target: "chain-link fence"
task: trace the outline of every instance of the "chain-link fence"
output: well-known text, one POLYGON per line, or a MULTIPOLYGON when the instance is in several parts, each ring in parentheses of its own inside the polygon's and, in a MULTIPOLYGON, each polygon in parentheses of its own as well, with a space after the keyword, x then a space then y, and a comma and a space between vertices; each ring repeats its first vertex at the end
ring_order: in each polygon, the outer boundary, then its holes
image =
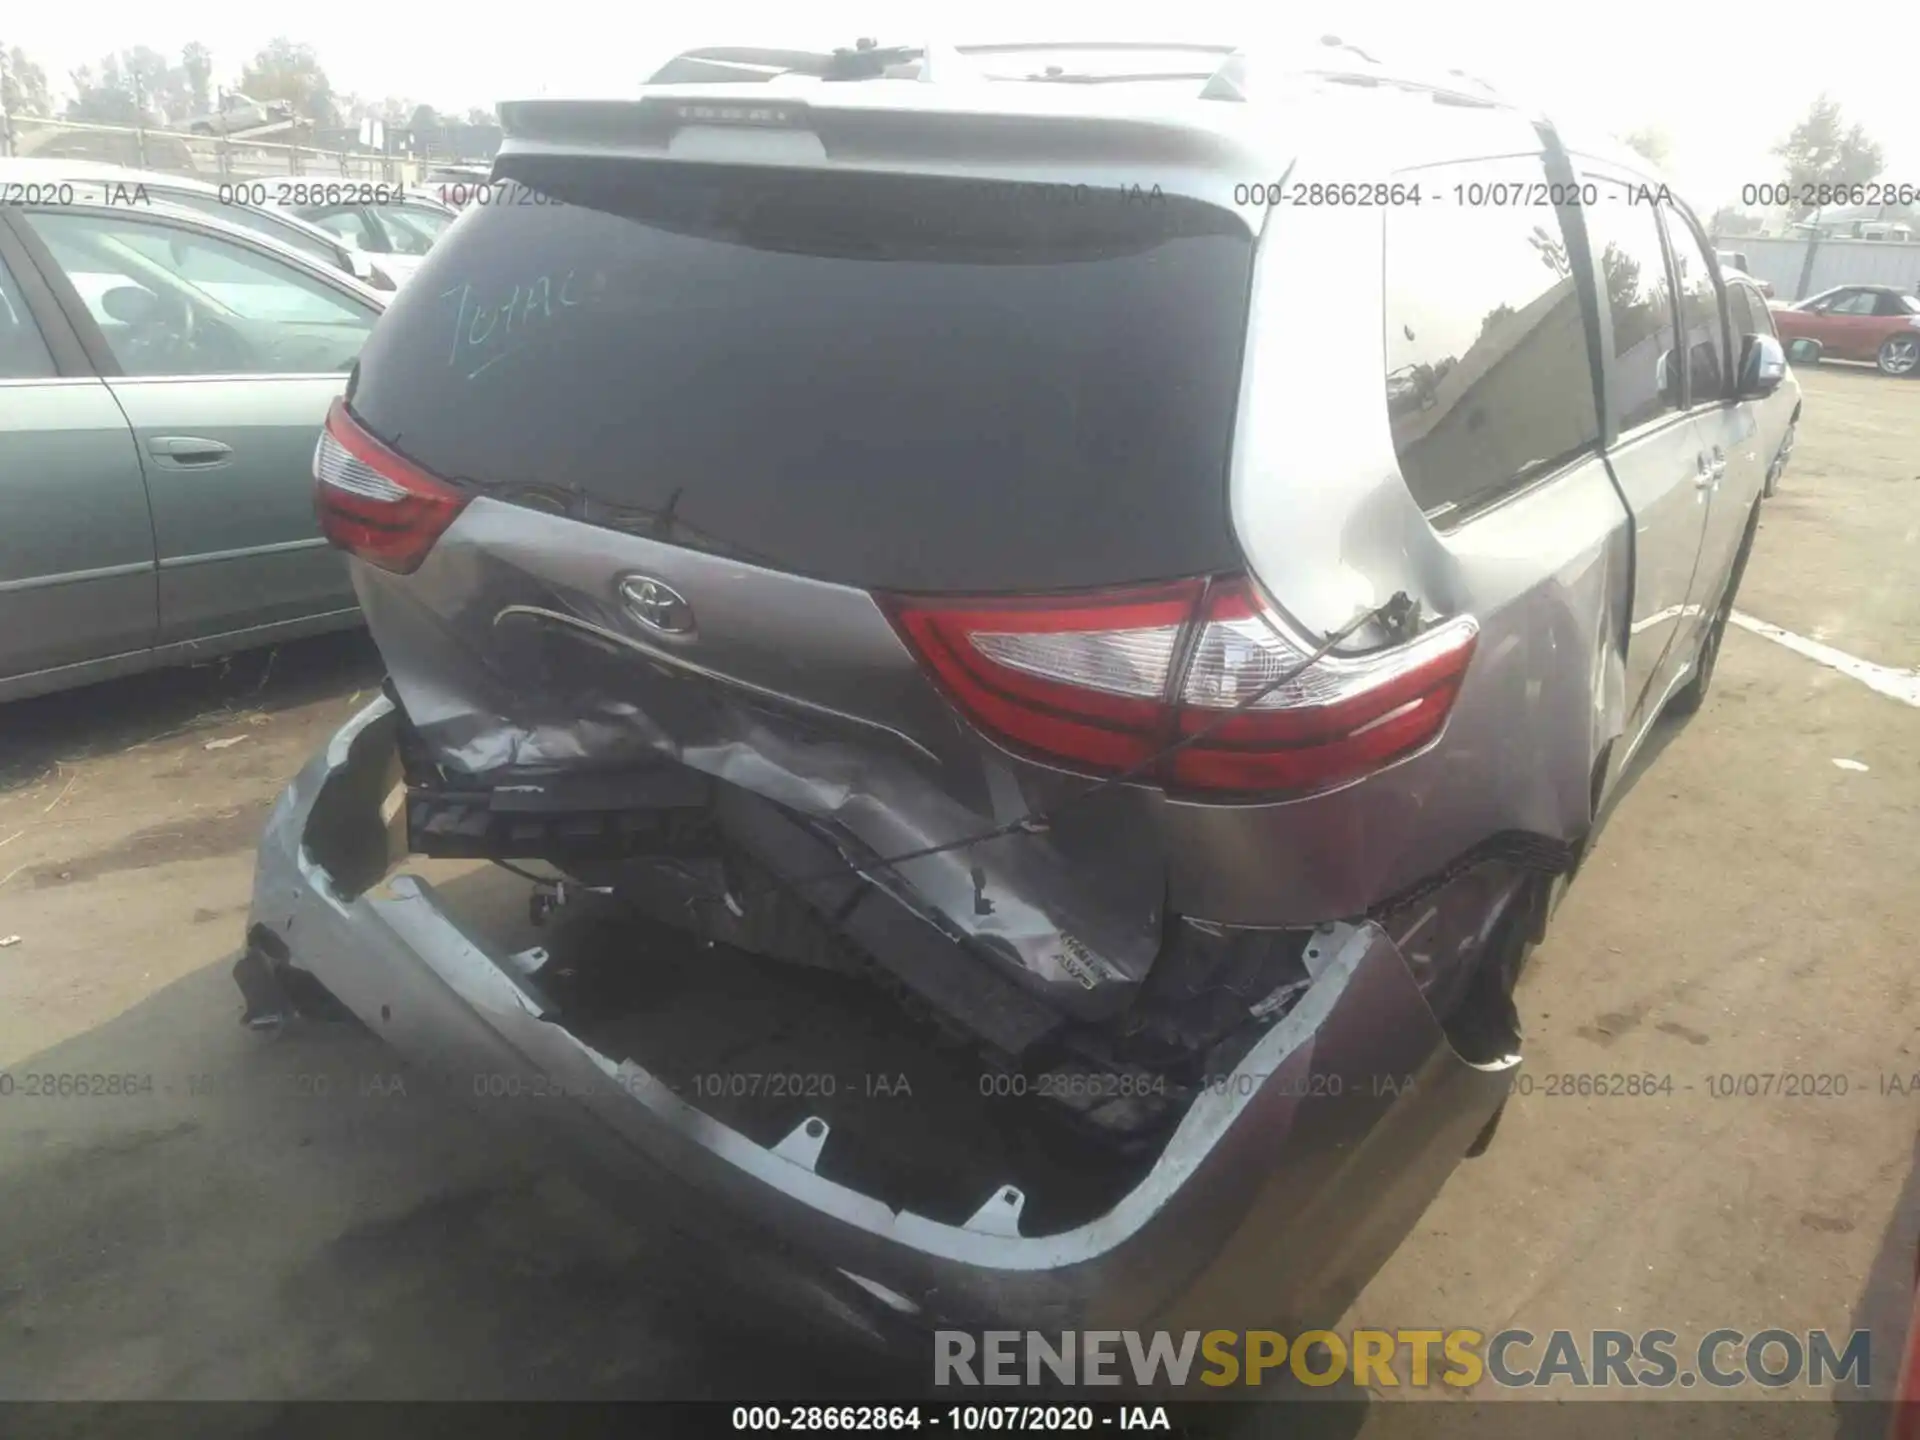
POLYGON ((191 175, 216 183, 236 178, 308 176, 403 184, 417 183, 421 177, 420 161, 358 149, 327 149, 299 142, 310 127, 297 122, 233 137, 85 123, 24 116, 0 120, 0 154, 116 164, 141 169, 191 175))

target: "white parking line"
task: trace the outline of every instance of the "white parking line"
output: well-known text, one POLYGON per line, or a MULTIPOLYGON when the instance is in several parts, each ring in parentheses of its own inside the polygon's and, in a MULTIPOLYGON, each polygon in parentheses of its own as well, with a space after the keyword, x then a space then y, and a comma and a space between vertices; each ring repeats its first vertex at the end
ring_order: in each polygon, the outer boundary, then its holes
POLYGON ((1731 615, 1732 622, 1750 632, 1771 640, 1803 656, 1857 680, 1873 691, 1920 709, 1920 671, 1897 669, 1862 660, 1826 645, 1737 611, 1731 615))

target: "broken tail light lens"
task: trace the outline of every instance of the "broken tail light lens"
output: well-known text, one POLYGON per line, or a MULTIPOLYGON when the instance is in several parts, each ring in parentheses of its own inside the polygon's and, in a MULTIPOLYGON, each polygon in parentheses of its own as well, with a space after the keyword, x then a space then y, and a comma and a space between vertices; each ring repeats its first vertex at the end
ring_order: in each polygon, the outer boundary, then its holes
POLYGON ((1250 582, 1241 578, 1215 584, 1208 598, 1205 620, 1181 689, 1180 734, 1209 733, 1172 756, 1172 779, 1181 786, 1206 790, 1299 791, 1323 788, 1360 776, 1424 746, 1437 736, 1450 712, 1477 639, 1478 625, 1467 615, 1444 622, 1404 644, 1357 658, 1329 655, 1228 718, 1227 713, 1309 658, 1316 646, 1290 634, 1262 604, 1250 582))
POLYGON ((882 600, 897 627, 955 704, 980 728, 1006 744, 1079 769, 1109 774, 1143 765, 1177 739, 1199 736, 1161 760, 1150 777, 1175 790, 1272 796, 1313 792, 1360 777, 1429 744, 1444 727, 1474 648, 1478 625, 1465 615, 1442 623, 1404 644, 1359 657, 1328 656, 1248 705, 1249 699, 1306 660, 1316 646, 1291 633, 1244 576, 1090 595, 989 600, 889 597, 882 600))
POLYGON ((1122 771, 1144 762, 1174 737, 1165 698, 1179 644, 1205 587, 1197 579, 1170 586, 1086 596, 952 601, 894 598, 887 602, 896 624, 957 705, 985 731, 1040 754, 1101 771, 1122 771))
POLYGON ((398 456, 354 422, 342 399, 334 400, 314 453, 315 507, 322 532, 333 545, 379 567, 400 574, 413 573, 467 503, 468 495, 398 456))

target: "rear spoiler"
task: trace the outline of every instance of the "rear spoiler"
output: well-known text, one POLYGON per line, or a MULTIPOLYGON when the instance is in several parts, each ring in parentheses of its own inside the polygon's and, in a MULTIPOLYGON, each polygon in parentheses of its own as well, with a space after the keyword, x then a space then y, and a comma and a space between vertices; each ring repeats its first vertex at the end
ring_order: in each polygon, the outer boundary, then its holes
MULTIPOLYGON (((665 163, 710 159, 841 171, 908 171, 929 176, 1049 183, 1070 190, 1076 186, 1091 202, 1125 195, 1180 194, 1251 217, 1245 205, 1235 205, 1233 191, 1250 174, 1279 174, 1291 156, 1276 156, 1269 127, 1250 126, 1240 106, 1218 115, 1109 114, 1090 125, 1084 112, 1051 103, 1025 104, 1023 95, 1005 110, 955 106, 942 86, 906 84, 884 104, 839 103, 849 92, 841 87, 765 92, 757 84, 653 94, 635 100, 521 100, 499 107, 504 136, 494 176, 534 183, 533 173, 550 160, 622 159, 665 163)), ((1058 93, 1029 97, 1035 101, 1060 101, 1058 93)))
POLYGON ((913 79, 929 47, 880 47, 867 41, 854 48, 820 52, 752 47, 708 47, 682 52, 647 78, 646 84, 766 82, 785 74, 829 80, 853 80, 879 77, 894 72, 913 79))
POLYGON ((705 47, 681 52, 646 79, 645 85, 766 83, 787 76, 840 82, 881 78, 912 79, 984 78, 970 63, 974 58, 1030 56, 1035 68, 1030 80, 1075 83, 1186 79, 1198 83, 1198 98, 1240 102, 1255 95, 1263 74, 1293 72, 1361 83, 1406 85, 1481 104, 1501 104, 1499 91, 1483 78, 1455 68, 1441 73, 1384 62, 1359 46, 1327 34, 1287 63, 1276 65, 1256 63, 1271 58, 1237 45, 1146 41, 1079 41, 882 47, 868 38, 851 47, 822 52, 760 47, 705 47), (1099 75, 1063 73, 1060 66, 1043 64, 1047 56, 1089 55, 1193 56, 1193 65, 1174 70, 1099 75))

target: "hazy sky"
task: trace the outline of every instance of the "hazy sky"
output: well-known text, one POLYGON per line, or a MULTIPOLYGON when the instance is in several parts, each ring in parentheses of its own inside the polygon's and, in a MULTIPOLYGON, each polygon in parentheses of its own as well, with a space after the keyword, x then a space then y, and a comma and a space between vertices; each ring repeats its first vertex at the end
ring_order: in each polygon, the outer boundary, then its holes
MULTIPOLYGON (((1741 184, 1778 178, 1769 149, 1824 89, 1887 150, 1886 180, 1920 183, 1920 138, 1910 91, 1861 61, 1858 45, 1819 44, 1820 26, 1794 38, 1797 11, 1663 0, 1611 0, 1590 9, 1590 29, 1578 34, 1552 20, 1573 10, 1495 0, 1463 5, 1354 0, 1307 10, 1312 22, 1275 21, 1280 6, 1191 0, 1161 10, 1039 0, 891 0, 886 4, 810 0, 798 5, 733 4, 706 11, 547 0, 535 7, 453 10, 440 6, 261 6, 257 0, 200 0, 193 6, 161 7, 148 0, 72 0, 64 5, 16 3, 0 29, 0 43, 22 46, 61 89, 69 70, 108 51, 142 43, 172 55, 193 38, 210 46, 218 83, 232 84, 243 64, 276 34, 313 44, 337 91, 400 96, 454 110, 532 94, 628 95, 647 69, 677 50, 703 44, 757 43, 821 47, 872 34, 888 44, 925 40, 1143 38, 1235 41, 1267 34, 1335 33, 1363 45, 1372 40, 1470 69, 1618 132, 1653 125, 1669 133, 1674 177, 1700 207, 1735 200, 1741 184)), ((1885 36, 1881 54, 1906 53, 1911 9, 1873 0, 1846 10, 1848 34, 1885 36)))

